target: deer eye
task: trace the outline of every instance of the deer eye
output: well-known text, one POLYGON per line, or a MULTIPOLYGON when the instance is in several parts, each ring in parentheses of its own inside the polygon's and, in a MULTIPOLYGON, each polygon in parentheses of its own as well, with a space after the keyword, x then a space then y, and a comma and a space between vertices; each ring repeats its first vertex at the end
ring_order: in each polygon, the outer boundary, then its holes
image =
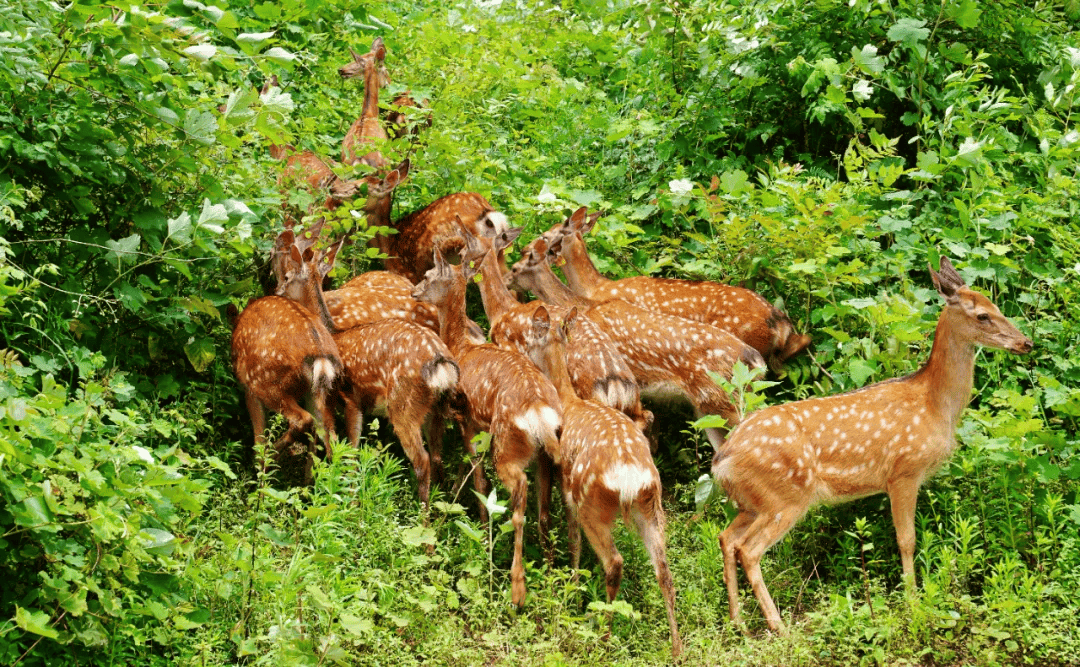
POLYGON ((985 313, 979 313, 977 316, 978 321, 982 322, 986 322, 990 320, 990 318, 989 314, 985 313))

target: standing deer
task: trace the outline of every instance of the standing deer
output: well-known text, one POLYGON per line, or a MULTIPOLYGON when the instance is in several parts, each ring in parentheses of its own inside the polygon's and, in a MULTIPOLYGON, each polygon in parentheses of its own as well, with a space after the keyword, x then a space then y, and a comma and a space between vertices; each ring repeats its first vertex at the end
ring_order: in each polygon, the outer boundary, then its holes
MULTIPOLYGON (((764 361, 758 352, 729 333, 706 324, 643 309, 618 299, 597 304, 576 295, 554 275, 549 264, 550 254, 559 252, 562 237, 556 236, 556 244, 547 254, 531 251, 512 267, 510 279, 517 287, 529 290, 547 302, 568 308, 576 305, 611 338, 634 374, 643 397, 681 396, 690 401, 697 415, 718 414, 727 420, 726 429, 733 428, 740 418, 739 412, 725 391, 711 379, 710 371, 731 378, 733 364, 738 360, 750 367, 764 367, 764 361)), ((715 450, 722 444, 725 430, 708 427, 706 434, 715 450)), ((536 250, 548 241, 545 236, 535 241, 536 250)))
MULTIPOLYGON (((324 444, 328 460, 332 457, 331 441, 335 438, 333 415, 327 400, 343 366, 331 335, 332 323, 325 309, 319 307, 323 267, 332 267, 339 244, 320 257, 309 251, 303 255, 293 242, 293 231, 283 232, 283 243, 289 248, 290 262, 285 271, 286 280, 279 288, 279 295, 262 297, 251 302, 236 319, 231 346, 234 371, 245 392, 246 403, 252 422, 256 443, 264 441, 267 408, 284 415, 290 424, 288 430, 275 445, 275 458, 279 457, 284 447, 309 435, 314 437, 315 417, 300 405, 310 399, 325 431, 324 444)), ((303 473, 306 484, 311 482, 311 457, 315 444, 310 440, 303 473)))
MULTIPOLYGON (((574 319, 573 335, 566 346, 567 356, 566 365, 578 397, 595 400, 625 413, 645 432, 652 423, 653 414, 642 408, 639 389, 632 371, 623 356, 609 336, 592 320, 583 317, 574 319)), ((495 236, 486 247, 490 248, 480 264, 482 278, 480 289, 483 305, 489 321, 492 341, 501 346, 527 354, 528 338, 532 329, 533 315, 540 302, 519 303, 504 284, 505 265, 501 259, 503 251, 520 235, 521 228, 513 228, 495 236)), ((566 308, 544 304, 551 311, 565 316, 566 308)), ((470 232, 462 229, 462 234, 467 238, 470 232)))
POLYGON ((347 429, 355 447, 359 445, 364 414, 379 411, 386 414, 415 471, 421 504, 427 508, 432 477, 441 477, 441 448, 443 428, 450 409, 460 405, 463 398, 459 385, 460 370, 443 341, 431 330, 410 322, 396 319, 385 319, 347 329, 334 335, 345 371, 348 399, 345 403, 347 429), (430 453, 425 449, 421 432, 426 426, 430 453))
POLYGON ((373 41, 370 51, 362 56, 351 50, 353 60, 338 70, 340 77, 344 79, 363 77, 364 83, 364 99, 361 114, 352 124, 344 137, 342 145, 342 162, 347 165, 365 164, 380 170, 388 164, 379 149, 381 144, 388 140, 388 135, 378 120, 378 90, 389 83, 388 74, 383 64, 386 53, 382 38, 376 37, 373 41))
POLYGON ((560 466, 561 485, 567 509, 572 567, 577 570, 580 560, 580 529, 584 529, 585 535, 604 566, 608 602, 613 601, 620 590, 623 560, 614 543, 612 529, 616 516, 621 512, 626 523, 635 527, 644 542, 651 559, 656 577, 664 597, 669 625, 673 656, 678 657, 683 649, 675 618, 675 591, 666 556, 661 480, 651 457, 649 443, 637 426, 623 413, 594 401, 581 400, 575 392, 566 365, 568 331, 577 315, 576 308, 569 311, 562 324, 553 327, 544 305, 534 312, 528 343, 529 356, 553 383, 557 390, 563 406, 563 428, 560 440, 562 459, 560 466))
MULTIPOLYGON (((556 465, 560 462, 559 434, 562 427, 562 412, 558 394, 548 379, 524 355, 489 344, 475 345, 466 339, 465 287, 476 271, 467 259, 457 268, 448 263, 437 249, 434 253, 434 266, 415 290, 414 297, 437 306, 439 314, 441 336, 458 362, 461 372, 461 385, 465 392, 469 409, 462 423, 463 438, 474 455, 473 437, 485 429, 491 434, 494 463, 498 475, 511 494, 512 520, 514 528, 514 553, 511 571, 513 605, 520 607, 524 604, 526 590, 523 561, 523 529, 528 483, 525 471, 541 450, 547 458, 541 457, 540 498, 550 495, 550 468, 543 464, 547 461, 556 465)), ((484 493, 486 485, 481 468, 477 465, 474 481, 478 492, 484 493)), ((541 507, 541 538, 546 540, 547 508, 541 507)))
POLYGON ((740 508, 737 516, 719 538, 724 558, 724 572, 732 621, 741 624, 737 586, 736 557, 740 561, 771 630, 787 632, 761 576, 760 560, 765 551, 782 538, 811 507, 822 502, 839 503, 883 492, 889 496, 906 586, 914 589, 915 506, 920 485, 950 456, 955 446, 954 431, 971 396, 976 344, 1026 355, 1032 348, 1032 341, 1015 328, 989 299, 967 287, 948 259, 942 257, 939 272, 930 271, 933 283, 946 302, 937 324, 933 346, 926 365, 911 376, 877 383, 848 393, 769 407, 750 414, 715 455, 711 473, 740 508))
POLYGON ((439 248, 448 259, 458 256, 462 248, 462 240, 458 232, 458 220, 476 236, 491 238, 509 228, 505 214, 495 210, 487 200, 479 194, 466 192, 447 195, 426 206, 399 219, 392 225, 399 233, 386 237, 385 253, 389 256, 385 263, 385 269, 404 276, 414 283, 419 282, 432 266, 433 249, 439 248))
POLYGON ((583 238, 594 226, 597 216, 587 216, 584 206, 559 227, 564 238, 562 255, 565 262, 561 267, 571 289, 580 296, 599 301, 618 298, 646 309, 702 322, 730 332, 760 352, 774 372, 780 372, 784 361, 807 347, 811 341, 810 336, 796 333, 789 318, 752 290, 706 281, 693 281, 640 276, 611 281, 600 274, 589 257, 583 238))

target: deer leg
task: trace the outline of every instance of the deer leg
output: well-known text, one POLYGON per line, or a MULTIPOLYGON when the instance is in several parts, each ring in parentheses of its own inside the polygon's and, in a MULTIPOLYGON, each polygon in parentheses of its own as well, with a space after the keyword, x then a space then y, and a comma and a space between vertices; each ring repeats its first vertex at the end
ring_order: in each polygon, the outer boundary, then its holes
POLYGON ((743 538, 746 530, 754 520, 757 514, 743 509, 727 528, 718 537, 724 560, 724 577, 729 599, 729 614, 732 621, 739 627, 744 627, 740 612, 740 604, 738 594, 738 581, 736 555, 737 547, 743 538))
POLYGON ((765 551, 786 534, 796 522, 803 512, 803 508, 791 508, 774 515, 768 512, 759 513, 747 529, 742 544, 736 547, 748 579, 757 598, 770 629, 781 634, 787 634, 786 628, 763 580, 760 568, 760 561, 765 551))
POLYGON ((344 407, 346 428, 348 436, 354 448, 359 447, 363 424, 363 412, 357 402, 351 397, 343 397, 345 406, 344 407))
POLYGON ((673 656, 678 657, 682 650, 682 643, 678 630, 675 615, 675 590, 666 555, 663 511, 660 502, 660 491, 658 486, 639 495, 631 514, 651 559, 656 577, 664 597, 669 626, 673 656))
MULTIPOLYGON (((265 435, 266 423, 266 415, 263 403, 250 391, 245 391, 245 401, 253 427, 256 449, 260 445, 264 445, 266 441, 265 435)), ((266 466, 265 453, 264 451, 260 468, 265 474, 266 466)))
POLYGON ((511 570, 512 590, 512 602, 517 608, 522 608, 525 600, 526 590, 523 559, 523 533, 525 509, 527 498, 528 481, 523 470, 516 466, 512 468, 508 466, 500 471, 500 476, 504 483, 511 489, 512 521, 514 529, 514 552, 511 570))
POLYGON ((554 560, 553 542, 550 538, 550 509, 552 497, 552 473, 554 464, 547 452, 539 451, 537 461, 537 473, 538 527, 541 546, 548 564, 553 566, 554 560))
POLYGON ((425 426, 427 443, 431 466, 431 476, 434 483, 442 483, 445 479, 442 455, 443 438, 445 430, 446 415, 444 408, 438 408, 429 413, 425 426))
POLYGON ((387 403, 388 414, 392 427, 413 467, 417 478, 420 502, 425 513, 428 507, 430 490, 430 458, 424 447, 421 435, 421 425, 428 406, 414 397, 408 396, 408 391, 391 391, 387 403))
POLYGON ((902 563, 903 576, 908 593, 914 592, 915 586, 915 574, 913 560, 914 551, 916 540, 914 522, 916 504, 919 485, 916 480, 909 478, 901 478, 887 482, 887 491, 890 501, 892 516, 902 563))
MULTIPOLYGON (((616 507, 615 503, 598 503, 594 497, 585 499, 581 506, 580 513, 581 525, 590 544, 600 559, 604 568, 607 597, 608 602, 613 601, 617 595, 621 585, 623 558, 614 544, 612 529, 616 507)), ((609 616, 609 628, 605 640, 610 637, 613 617, 609 616)))

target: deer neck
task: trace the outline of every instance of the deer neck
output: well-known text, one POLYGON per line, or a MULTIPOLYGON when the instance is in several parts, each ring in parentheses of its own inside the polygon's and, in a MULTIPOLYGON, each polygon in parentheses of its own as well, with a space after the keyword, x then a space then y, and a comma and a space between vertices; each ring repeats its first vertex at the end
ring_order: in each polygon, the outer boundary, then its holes
POLYGON ((313 270, 313 275, 305 284, 297 302, 311 313, 315 315, 329 332, 336 333, 340 330, 336 328, 323 296, 321 285, 321 277, 317 270, 313 270))
POLYGON ((927 386, 928 405, 955 429, 959 421, 961 413, 970 401, 975 361, 975 348, 974 343, 955 332, 954 320, 964 316, 947 306, 943 309, 936 328, 935 337, 929 360, 920 375, 924 375, 927 386))
POLYGON ((364 78, 365 86, 364 100, 360 119, 364 121, 376 118, 378 114, 378 94, 379 86, 378 63, 374 62, 371 66, 366 69, 364 78))
POLYGON ((523 276, 524 286, 538 296, 542 300, 559 307, 569 308, 575 306, 587 306, 585 300, 579 297, 557 278, 549 264, 545 262, 538 265, 523 276))
POLYGON ((493 322, 511 309, 520 304, 504 285, 499 265, 499 260, 494 252, 488 252, 484 257, 480 266, 480 271, 482 275, 482 280, 479 286, 484 309, 490 321, 493 322))
POLYGON ((578 399, 566 366, 566 350, 564 344, 555 344, 550 342, 535 353, 537 357, 533 359, 552 383, 558 394, 561 402, 565 406, 578 399))
POLYGON ((467 320, 465 308, 466 282, 461 276, 456 276, 443 302, 437 310, 441 337, 455 357, 458 358, 472 346, 467 337, 467 320))
POLYGON ((583 240, 579 233, 574 233, 563 237, 564 248, 563 255, 565 263, 562 268, 570 288, 574 292, 590 298, 595 291, 605 288, 611 282, 598 271, 589 256, 583 240))
MULTIPOLYGON (((392 206, 392 190, 390 193, 370 195, 365 210, 368 229, 379 227, 387 227, 391 226, 390 214, 392 206)), ((390 248, 390 241, 387 234, 381 232, 371 237, 368 242, 368 247, 377 248, 381 254, 389 254, 390 248)))

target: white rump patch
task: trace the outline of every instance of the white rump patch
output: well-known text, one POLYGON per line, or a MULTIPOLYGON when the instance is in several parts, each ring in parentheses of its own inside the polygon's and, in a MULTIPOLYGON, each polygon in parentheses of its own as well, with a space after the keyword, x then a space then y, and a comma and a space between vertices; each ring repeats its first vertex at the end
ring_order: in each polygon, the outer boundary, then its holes
POLYGON ((618 493, 621 505, 626 505, 632 502, 642 490, 655 481, 652 470, 637 464, 618 463, 604 473, 603 482, 607 488, 618 493))
POLYGON ((429 379, 428 384, 429 388, 434 392, 444 392, 453 389, 459 380, 457 370, 452 364, 443 362, 438 364, 434 373, 429 379))
POLYGON ((555 410, 548 406, 530 408, 524 415, 517 417, 514 421, 515 426, 528 434, 535 444, 544 443, 548 436, 555 437, 555 433, 562 425, 561 418, 555 410))
POLYGON ((312 366, 312 388, 324 387, 328 389, 333 386, 336 376, 336 372, 333 364, 328 358, 321 358, 314 360, 312 366))

